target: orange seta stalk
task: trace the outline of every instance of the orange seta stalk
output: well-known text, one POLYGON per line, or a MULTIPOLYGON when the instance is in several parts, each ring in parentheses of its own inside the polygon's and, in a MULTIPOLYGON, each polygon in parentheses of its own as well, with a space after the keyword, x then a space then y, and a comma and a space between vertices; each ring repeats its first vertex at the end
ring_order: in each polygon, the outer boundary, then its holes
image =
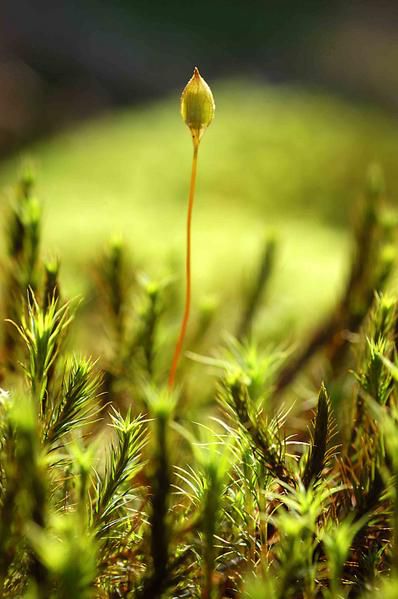
POLYGON ((183 317, 180 332, 175 349, 173 357, 172 364, 169 375, 168 384, 169 390, 173 387, 178 364, 181 354, 189 318, 191 301, 191 231, 192 215, 195 193, 199 143, 194 140, 192 164, 188 204, 186 232, 186 285, 185 304, 183 317))

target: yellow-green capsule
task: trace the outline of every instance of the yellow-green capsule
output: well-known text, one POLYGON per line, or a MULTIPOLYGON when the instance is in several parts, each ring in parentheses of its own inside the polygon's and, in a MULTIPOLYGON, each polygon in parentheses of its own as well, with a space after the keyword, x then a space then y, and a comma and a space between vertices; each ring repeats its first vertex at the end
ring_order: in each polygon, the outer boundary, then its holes
POLYGON ((212 92, 209 86, 201 76, 196 66, 193 75, 184 89, 181 98, 181 113, 184 121, 191 131, 194 143, 198 144, 205 130, 211 123, 214 117, 215 109, 215 104, 212 92))

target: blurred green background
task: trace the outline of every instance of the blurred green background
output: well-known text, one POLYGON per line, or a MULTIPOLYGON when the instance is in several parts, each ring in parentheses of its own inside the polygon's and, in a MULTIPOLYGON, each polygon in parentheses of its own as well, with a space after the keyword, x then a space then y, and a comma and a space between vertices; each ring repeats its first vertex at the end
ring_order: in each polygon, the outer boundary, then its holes
POLYGON ((385 171, 390 200, 397 196, 398 180, 395 163, 398 147, 398 123, 395 117, 397 80, 392 67, 397 46, 393 27, 395 15, 385 4, 362 3, 323 5, 319 3, 247 3, 202 2, 200 6, 156 2, 114 3, 87 2, 58 3, 43 2, 40 20, 27 1, 6 2, 0 81, 7 84, 0 93, 0 106, 5 107, 0 125, 0 184, 5 188, 4 203, 24 159, 32 162, 38 177, 38 195, 44 204, 44 254, 61 256, 63 289, 69 294, 84 293, 88 290, 89 265, 114 233, 123 235, 139 268, 156 277, 176 276, 182 282, 186 206, 192 143, 179 115, 179 96, 196 63, 211 86, 216 100, 216 118, 201 144, 193 234, 193 286, 196 306, 209 295, 217 298, 223 308, 223 326, 231 330, 239 312, 239 296, 255 270, 266 234, 278 240, 277 269, 265 304, 259 316, 258 330, 269 335, 297 332, 314 326, 338 295, 348 267, 351 246, 349 230, 370 163, 379 162, 385 171))

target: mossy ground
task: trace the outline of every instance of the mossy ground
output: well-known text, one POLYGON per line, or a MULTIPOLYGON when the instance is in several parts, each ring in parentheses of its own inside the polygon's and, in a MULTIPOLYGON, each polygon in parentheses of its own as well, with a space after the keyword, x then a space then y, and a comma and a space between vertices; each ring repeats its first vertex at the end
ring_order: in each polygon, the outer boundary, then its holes
MULTIPOLYGON (((397 271, 397 216, 385 206, 383 170, 374 167, 364 176, 371 157, 382 163, 394 198, 397 180, 390 163, 396 138, 395 124, 367 109, 355 110, 340 102, 289 90, 254 89, 248 96, 239 85, 219 89, 219 128, 212 127, 203 146, 195 219, 194 309, 184 349, 196 352, 195 369, 185 355, 180 363, 175 386, 165 387, 182 308, 184 227, 190 154, 188 134, 179 124, 172 102, 99 121, 31 150, 38 159, 46 218, 43 239, 34 178, 26 172, 14 186, 13 203, 5 209, 4 238, 7 250, 1 254, 0 412, 0 595, 48 599, 199 597, 206 598, 340 599, 397 596, 398 369, 397 364, 398 307, 390 276, 397 271), (197 306, 209 292, 219 296, 219 308, 202 314, 197 306), (169 286, 137 276, 129 255, 150 276, 175 278, 169 286), (362 188, 363 196, 353 233, 348 234, 349 213, 362 188), (263 241, 264 232, 280 237, 275 264, 273 243, 263 241), (130 247, 117 241, 102 249, 112 234, 123 233, 130 247), (342 296, 319 326, 315 324, 340 291, 342 296), (42 259, 59 252, 63 271, 59 279, 57 262, 42 259), (84 293, 84 304, 68 299, 75 291, 84 293), (315 328, 307 338, 296 331, 306 326, 315 328), (281 344, 262 342, 280 334, 281 344), (296 348, 286 351, 296 333, 296 348), (316 416, 307 431, 313 406, 316 416)), ((17 161, 5 166, 2 177, 11 180, 17 161)))

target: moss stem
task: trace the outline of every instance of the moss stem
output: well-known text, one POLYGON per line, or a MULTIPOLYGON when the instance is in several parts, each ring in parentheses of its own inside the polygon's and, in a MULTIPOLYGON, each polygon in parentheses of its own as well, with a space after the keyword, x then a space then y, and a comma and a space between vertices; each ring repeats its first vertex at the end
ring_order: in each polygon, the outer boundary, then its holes
POLYGON ((192 165, 188 205, 186 233, 186 287, 185 304, 183 317, 179 336, 176 345, 173 357, 172 364, 169 375, 168 384, 169 389, 173 389, 176 372, 178 365, 186 332, 189 317, 191 300, 191 230, 192 214, 195 192, 198 154, 199 140, 193 136, 193 150, 192 165))

